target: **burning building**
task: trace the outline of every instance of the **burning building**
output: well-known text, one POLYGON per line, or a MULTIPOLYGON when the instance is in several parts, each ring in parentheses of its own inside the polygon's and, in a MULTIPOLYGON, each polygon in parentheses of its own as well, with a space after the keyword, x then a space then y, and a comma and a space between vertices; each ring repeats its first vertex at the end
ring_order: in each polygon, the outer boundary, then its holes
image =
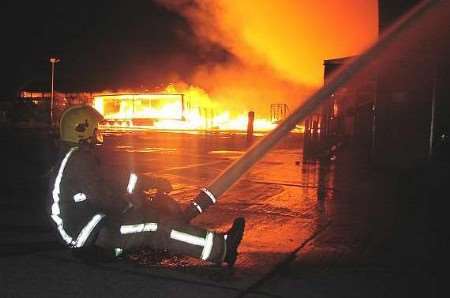
MULTIPOLYGON (((175 92, 174 86, 170 86, 169 91, 160 93, 129 93, 99 94, 94 96, 92 104, 105 118, 104 128, 113 129, 117 128, 136 129, 142 128, 164 130, 205 130, 246 131, 248 126, 248 118, 247 111, 236 114, 211 100, 205 92, 198 88, 191 87, 183 92, 175 92)), ((254 131, 268 131, 276 126, 275 120, 257 118, 253 121, 254 131)))
MULTIPOLYGON (((179 92, 170 84, 164 91, 158 92, 54 92, 54 115, 56 124, 60 115, 66 107, 77 104, 89 104, 98 110, 106 119, 101 128, 111 130, 123 129, 132 130, 138 129, 177 130, 227 131, 244 132, 248 129, 248 111, 234 111, 223 105, 217 104, 206 92, 199 88, 191 86, 179 92)), ((42 110, 42 116, 39 122, 44 123, 49 122, 50 96, 49 92, 22 90, 20 94, 20 101, 34 105, 34 110, 42 110)), ((274 109, 274 105, 268 105, 267 110, 272 112, 272 117, 256 117, 252 119, 253 131, 258 132, 264 132, 273 129, 279 121, 286 117, 287 105, 283 104, 281 110, 274 109)), ((301 126, 295 131, 300 132, 301 126)))
POLYGON ((183 94, 169 94, 135 93, 133 94, 107 94, 94 96, 93 101, 93 106, 104 116, 107 125, 114 126, 130 127, 141 126, 154 126, 158 120, 184 120, 184 109, 185 107, 183 94))

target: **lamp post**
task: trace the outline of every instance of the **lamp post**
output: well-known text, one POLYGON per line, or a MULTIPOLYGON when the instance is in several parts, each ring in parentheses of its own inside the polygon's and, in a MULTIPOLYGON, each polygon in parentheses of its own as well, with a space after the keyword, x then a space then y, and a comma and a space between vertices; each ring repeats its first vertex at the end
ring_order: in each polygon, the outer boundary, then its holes
POLYGON ((51 57, 49 60, 51 64, 51 94, 50 111, 50 115, 51 125, 55 124, 54 123, 53 114, 54 96, 54 68, 56 63, 60 62, 60 59, 59 59, 55 57, 51 57))

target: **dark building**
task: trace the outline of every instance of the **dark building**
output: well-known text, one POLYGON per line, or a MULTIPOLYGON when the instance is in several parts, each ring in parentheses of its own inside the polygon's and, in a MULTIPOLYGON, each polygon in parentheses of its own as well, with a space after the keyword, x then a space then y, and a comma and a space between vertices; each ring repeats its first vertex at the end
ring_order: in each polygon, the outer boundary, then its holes
MULTIPOLYGON (((373 150, 372 154, 375 161, 382 164, 406 166, 419 164, 432 158, 446 158, 443 154, 448 143, 449 131, 450 103, 450 87, 449 83, 450 61, 448 55, 450 51, 448 17, 450 13, 450 7, 447 1, 441 1, 424 16, 418 25, 414 26, 404 34, 382 55, 377 71, 377 81, 375 109, 373 150)), ((382 33, 407 9, 412 8, 418 1, 380 1, 380 29, 382 33)))
MULTIPOLYGON (((357 84, 353 83, 340 88, 322 105, 318 111, 306 119, 305 124, 305 146, 304 148, 307 158, 326 157, 329 153, 331 147, 341 145, 345 143, 356 143, 364 150, 369 151, 372 143, 373 113, 376 91, 376 77, 374 72, 369 72, 363 75, 363 79, 359 79, 357 84)), ((335 71, 354 57, 347 57, 343 58, 324 60, 324 81, 327 82, 335 71)))
MULTIPOLYGON (((448 54, 450 50, 450 29, 447 22, 450 11, 448 3, 442 2, 431 9, 405 32, 390 44, 363 73, 335 92, 328 102, 322 106, 318 112, 307 119, 305 123, 305 152, 319 153, 339 144, 350 143, 363 150, 373 162, 380 165, 405 167, 418 165, 432 158, 445 158, 445 152, 448 148, 450 112, 450 86, 449 82, 450 64, 448 54)), ((379 1, 379 27, 382 34, 409 9, 419 1, 379 1)), ((352 58, 345 58, 324 60, 325 83, 333 72, 352 58)))
POLYGON ((379 17, 378 24, 379 32, 382 33, 390 26, 401 16, 415 5, 421 1, 419 0, 378 0, 379 17))

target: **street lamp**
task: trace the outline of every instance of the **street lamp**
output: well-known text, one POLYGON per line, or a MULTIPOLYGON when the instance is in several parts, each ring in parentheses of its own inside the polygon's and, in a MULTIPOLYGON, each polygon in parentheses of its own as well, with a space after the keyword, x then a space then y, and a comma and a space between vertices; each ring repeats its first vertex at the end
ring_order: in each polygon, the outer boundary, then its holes
POLYGON ((55 124, 54 123, 53 118, 53 114, 54 96, 54 68, 56 63, 60 62, 60 59, 59 59, 55 57, 51 57, 49 60, 51 64, 51 92, 50 115, 51 125, 55 124))

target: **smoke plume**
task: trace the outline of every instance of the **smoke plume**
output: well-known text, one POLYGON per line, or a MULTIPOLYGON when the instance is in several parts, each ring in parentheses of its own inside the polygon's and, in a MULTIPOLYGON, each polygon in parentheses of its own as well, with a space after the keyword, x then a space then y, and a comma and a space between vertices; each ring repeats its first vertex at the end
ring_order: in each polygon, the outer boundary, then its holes
POLYGON ((219 0, 213 1, 191 0, 156 0, 169 9, 177 12, 186 18, 192 26, 198 42, 205 47, 213 45, 221 47, 230 54, 231 58, 219 64, 206 64, 198 69, 190 81, 208 91, 212 97, 225 102, 230 106, 244 104, 244 108, 266 112, 270 103, 285 103, 293 107, 298 105, 304 97, 323 83, 323 60, 345 56, 356 55, 374 42, 377 36, 377 0, 324 0, 320 1, 302 0, 295 1, 285 0, 219 0))

